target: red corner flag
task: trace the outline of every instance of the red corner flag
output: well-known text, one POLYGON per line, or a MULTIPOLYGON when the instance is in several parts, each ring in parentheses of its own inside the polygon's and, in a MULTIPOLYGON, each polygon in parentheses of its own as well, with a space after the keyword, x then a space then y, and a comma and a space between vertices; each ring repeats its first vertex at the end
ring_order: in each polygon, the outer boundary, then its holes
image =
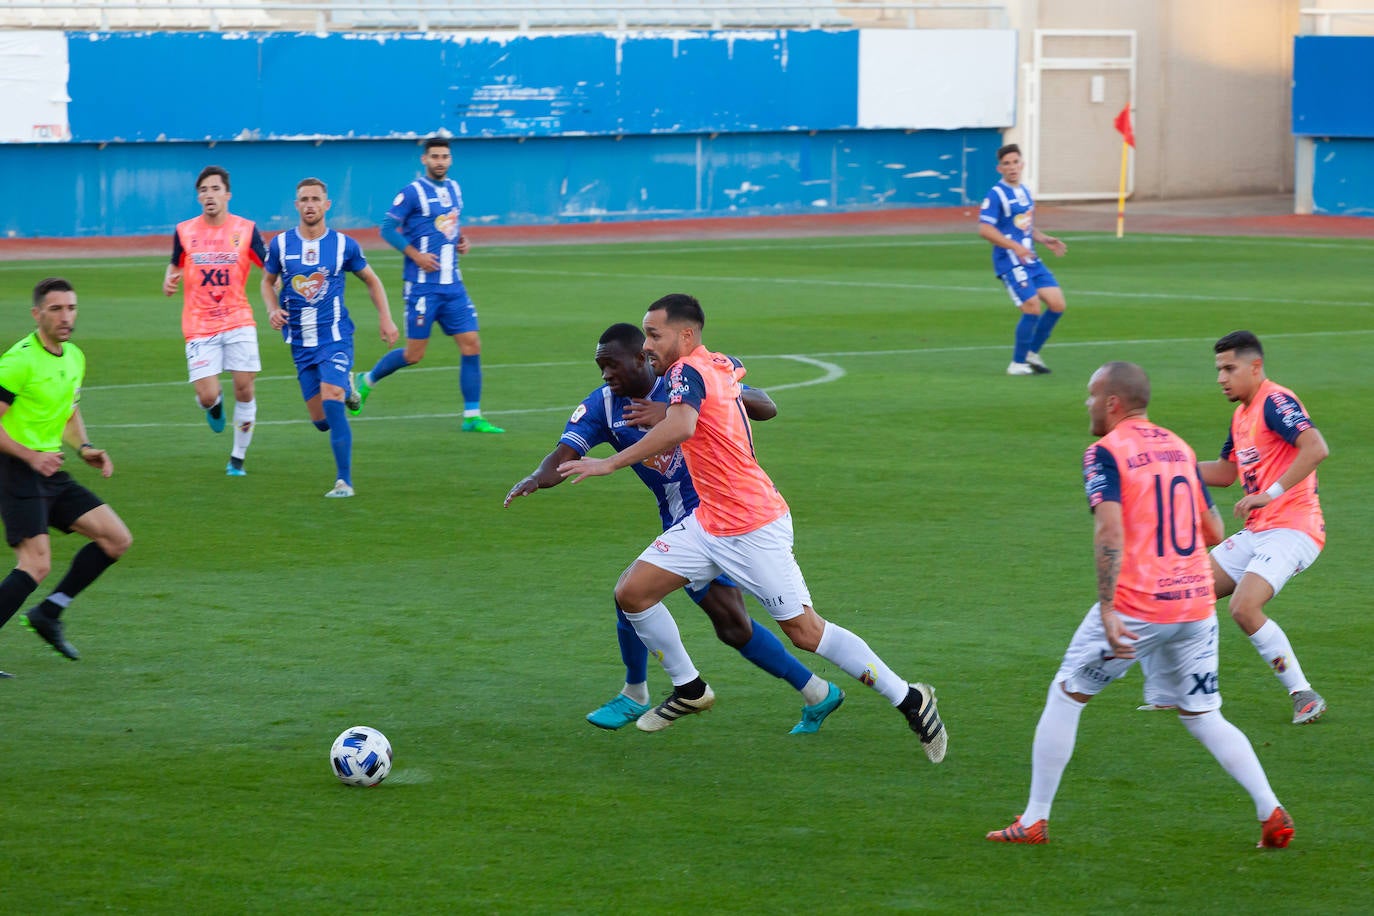
POLYGON ((1130 105, 1128 103, 1114 119, 1114 126, 1117 131, 1122 134, 1124 142, 1132 147, 1136 144, 1132 126, 1131 119, 1130 105))

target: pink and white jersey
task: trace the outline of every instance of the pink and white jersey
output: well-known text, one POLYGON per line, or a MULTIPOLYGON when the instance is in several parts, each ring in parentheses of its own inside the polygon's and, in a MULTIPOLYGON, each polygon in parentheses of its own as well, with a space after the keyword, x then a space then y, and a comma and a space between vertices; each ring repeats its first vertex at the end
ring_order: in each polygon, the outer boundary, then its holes
POLYGON ((1125 420, 1088 448, 1083 459, 1084 485, 1090 507, 1094 510, 1105 501, 1121 504, 1124 538, 1121 566, 1114 597, 1115 609, 1130 617, 1160 623, 1173 623, 1205 619, 1214 612, 1214 580, 1202 530, 1202 520, 1213 504, 1206 487, 1202 484, 1194 452, 1178 435, 1144 418, 1125 420))
POLYGON ((704 531, 715 536, 730 536, 752 532, 787 514, 788 506, 757 461, 754 452, 750 427, 741 396, 740 380, 746 373, 740 361, 701 346, 672 365, 666 376, 669 405, 687 404, 699 413, 695 434, 681 445, 700 502, 694 514, 704 531))
MULTIPOLYGON (((1297 454, 1296 440, 1305 430, 1315 428, 1294 392, 1265 379, 1248 406, 1238 405, 1233 415, 1229 436, 1221 451, 1220 459, 1235 463, 1246 494, 1262 492, 1279 480, 1297 454)), ((1282 528, 1295 530, 1308 535, 1321 547, 1325 542, 1324 520, 1317 494, 1317 475, 1315 471, 1267 505, 1251 511, 1245 523, 1245 529, 1256 532, 1282 528)))
POLYGON ((186 340, 208 337, 240 327, 254 327, 255 319, 245 289, 251 267, 263 265, 266 254, 263 240, 253 221, 227 213, 220 225, 210 225, 202 215, 179 223, 174 234, 171 264, 182 270, 184 301, 182 320, 183 333, 186 340))

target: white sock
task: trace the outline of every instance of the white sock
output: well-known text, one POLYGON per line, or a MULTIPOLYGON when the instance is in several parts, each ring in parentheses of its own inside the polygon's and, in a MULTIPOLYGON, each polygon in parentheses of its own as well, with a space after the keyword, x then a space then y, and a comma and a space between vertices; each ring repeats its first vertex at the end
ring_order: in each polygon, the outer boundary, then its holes
POLYGON ((666 606, 660 602, 638 614, 625 613, 641 640, 651 653, 658 656, 663 667, 675 687, 686 684, 697 678, 699 673, 690 658, 681 639, 679 630, 674 619, 666 606))
POLYGON ((1311 686, 1304 676, 1301 666, 1283 630, 1273 619, 1269 620, 1248 638, 1254 647, 1270 666, 1279 680, 1290 694, 1302 690, 1309 690, 1311 686))
POLYGON ((828 697, 829 693, 829 683, 822 679, 818 675, 812 674, 810 679, 800 691, 804 700, 807 705, 816 705, 828 697))
POLYGON ((827 621, 815 653, 835 664, 851 676, 872 687, 885 697, 895 706, 907 697, 909 684, 893 672, 871 649, 862 638, 835 623, 827 621))
POLYGON ((1258 818, 1263 822, 1280 803, 1271 788, 1264 771, 1248 739, 1241 730, 1224 718, 1218 710, 1198 715, 1180 717, 1192 735, 1203 744, 1229 774, 1238 781, 1251 796, 1256 808, 1258 818))
POLYGON ((1040 820, 1049 818, 1051 807, 1064 772, 1073 754, 1080 717, 1086 705, 1075 700, 1065 693, 1058 681, 1051 684, 1046 703, 1035 732, 1032 754, 1032 775, 1029 800, 1021 818, 1022 826, 1029 826, 1040 820))
POLYGON ((242 460, 246 455, 246 451, 251 442, 256 414, 256 403, 255 399, 248 402, 240 402, 236 401, 233 415, 234 441, 231 456, 242 460))
POLYGON ((647 686, 647 682, 640 682, 636 684, 631 684, 627 682, 621 692, 626 697, 642 705, 648 703, 650 694, 647 686))

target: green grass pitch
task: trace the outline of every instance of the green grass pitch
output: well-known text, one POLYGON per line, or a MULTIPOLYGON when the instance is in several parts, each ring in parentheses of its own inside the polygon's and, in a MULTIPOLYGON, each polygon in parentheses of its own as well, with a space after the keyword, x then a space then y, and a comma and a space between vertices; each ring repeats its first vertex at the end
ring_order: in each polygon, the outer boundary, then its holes
MULTIPOLYGON (((163 258, 0 264, 4 345, 29 332, 28 292, 43 275, 68 275, 81 297, 77 339, 90 358, 83 407, 93 440, 113 454, 115 477, 75 471, 120 512, 136 536, 131 553, 74 604, 65 619, 83 660, 66 662, 13 621, 0 634, 0 739, 0 908, 9 913, 328 913, 826 913, 1367 912, 1374 893, 1370 869, 1372 569, 1370 562, 1374 308, 1366 282, 1374 243, 1331 240, 1069 235, 1070 256, 1053 262, 1071 307, 1045 354, 1053 376, 1005 377, 1015 313, 989 273, 987 247, 970 234, 478 248, 464 262, 483 325, 486 412, 506 436, 459 435, 456 347, 436 337, 425 363, 383 381, 354 426, 356 499, 323 500, 334 476, 327 439, 307 423, 285 345, 263 327, 258 427, 243 480, 223 476, 230 435, 211 435, 185 381, 178 302, 159 295, 163 258), (1222 609, 1224 712, 1248 734, 1298 829, 1288 851, 1260 853, 1250 800, 1170 715, 1135 713, 1142 681, 1134 674, 1090 704, 1043 848, 1000 847, 984 841, 1025 803, 1032 731, 1062 649, 1093 596, 1091 525, 1080 481, 1088 374, 1109 358, 1141 362, 1154 379, 1152 418, 1178 431, 1206 458, 1222 445, 1231 408, 1215 386, 1211 342, 1239 326, 1261 335, 1271 376, 1299 393, 1332 448, 1320 475, 1330 546, 1270 606, 1331 709, 1320 724, 1296 729, 1282 689, 1222 609), (593 730, 582 717, 621 686, 610 599, 614 579, 657 531, 652 499, 631 473, 558 487, 502 508, 504 493, 553 446, 571 407, 600 382, 592 357, 596 336, 670 290, 697 294, 707 310, 706 344, 745 358, 751 383, 772 391, 781 415, 755 429, 760 459, 794 509, 797 555, 820 613, 857 631, 902 675, 935 683, 952 740, 945 764, 931 767, 902 720, 882 699, 816 657, 802 657, 850 697, 814 738, 789 737, 801 700, 713 639, 708 622, 681 593, 670 600, 690 650, 719 697, 716 709, 656 735, 593 730), (335 734, 354 723, 380 727, 395 745, 396 769, 377 790, 345 789, 330 774, 326 753, 335 734)), ((362 285, 349 282, 363 368, 383 353, 362 285)), ((401 318, 397 256, 372 254, 401 318)), ((55 537, 53 586, 80 541, 55 537)), ((1233 531, 1235 491, 1216 491, 1233 531)), ((668 681, 651 666, 650 687, 660 696, 668 681)))

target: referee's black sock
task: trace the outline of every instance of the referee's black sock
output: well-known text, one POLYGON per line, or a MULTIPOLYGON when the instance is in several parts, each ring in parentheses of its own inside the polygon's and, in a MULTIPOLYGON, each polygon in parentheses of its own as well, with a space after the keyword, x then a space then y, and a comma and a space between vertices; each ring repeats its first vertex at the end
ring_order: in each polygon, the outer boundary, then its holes
POLYGON ((37 587, 37 582, 27 573, 15 567, 0 583, 0 628, 4 625, 19 609, 37 587))
POLYGON ((101 549, 98 544, 92 542, 87 544, 76 553, 66 574, 56 588, 53 594, 66 596, 66 602, 60 603, 45 600, 44 612, 52 619, 56 619, 67 604, 104 572, 107 568, 115 563, 118 558, 112 558, 101 549))

